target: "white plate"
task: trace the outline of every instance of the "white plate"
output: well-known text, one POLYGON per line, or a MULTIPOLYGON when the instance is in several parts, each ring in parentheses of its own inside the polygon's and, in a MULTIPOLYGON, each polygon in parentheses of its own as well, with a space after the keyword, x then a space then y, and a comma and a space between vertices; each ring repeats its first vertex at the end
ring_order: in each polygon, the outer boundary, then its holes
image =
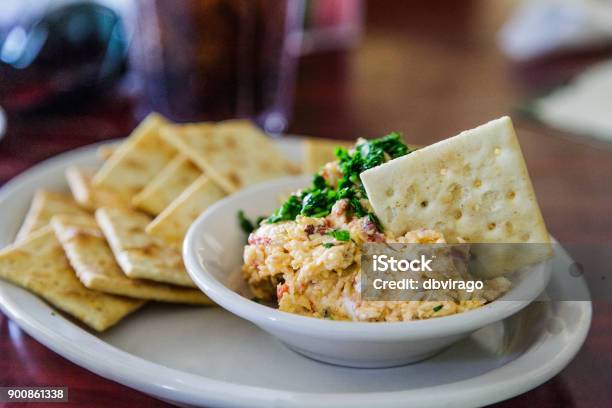
MULTIPOLYGON (((470 337, 431 359, 409 366, 387 369, 352 369, 322 364, 293 353, 265 332, 219 308, 195 308, 178 306, 150 305, 102 335, 93 334, 61 315, 35 296, 4 281, 0 281, 0 305, 3 311, 32 337, 73 362, 100 375, 164 400, 184 405, 250 407, 297 407, 446 406, 451 404, 456 407, 484 405, 512 397, 537 386, 561 371, 577 353, 587 334, 591 318, 591 302, 536 302, 510 319, 483 328, 470 337)), ((6 184, 0 192, 0 247, 10 243, 20 224, 34 190, 38 188, 66 189, 62 171, 69 165, 98 165, 94 147, 87 147, 41 163, 6 184)), ((549 286, 562 293, 577 285, 587 292, 584 282, 565 273, 554 273, 549 286)), ((294 160, 301 161, 300 144, 283 139, 280 144, 294 160)), ((567 271, 572 259, 562 252, 554 260, 553 271, 567 271)))

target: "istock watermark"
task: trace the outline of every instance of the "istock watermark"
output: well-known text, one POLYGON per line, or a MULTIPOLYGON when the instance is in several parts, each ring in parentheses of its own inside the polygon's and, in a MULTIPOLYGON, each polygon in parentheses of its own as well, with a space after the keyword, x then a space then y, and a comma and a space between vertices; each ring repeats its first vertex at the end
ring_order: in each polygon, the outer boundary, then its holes
POLYGON ((562 244, 552 243, 470 244, 425 244, 367 243, 362 246, 360 289, 362 300, 402 301, 411 300, 527 300, 528 285, 540 284, 545 278, 547 286, 539 300, 568 300, 583 301, 604 299, 612 301, 612 243, 588 244, 562 244))
POLYGON ((384 255, 375 255, 372 256, 373 266, 373 270, 378 272, 393 271, 400 271, 404 272, 411 271, 432 272, 431 265, 430 265, 433 259, 427 259, 425 255, 421 255, 419 259, 397 259, 392 256, 384 255))

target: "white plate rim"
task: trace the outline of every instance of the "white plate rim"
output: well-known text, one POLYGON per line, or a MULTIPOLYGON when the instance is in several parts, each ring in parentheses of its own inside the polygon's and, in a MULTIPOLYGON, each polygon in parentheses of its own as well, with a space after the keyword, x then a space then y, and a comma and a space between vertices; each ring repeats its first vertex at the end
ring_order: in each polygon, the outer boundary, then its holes
MULTIPOLYGON (((573 341, 566 343, 553 359, 527 372, 523 368, 531 366, 537 350, 529 350, 523 355, 503 366, 487 373, 467 380, 413 390, 365 393, 316 393, 298 392, 236 384, 220 381, 162 366, 120 350, 106 343, 68 320, 59 319, 58 326, 51 328, 14 302, 7 291, 7 286, 13 288, 10 283, 0 281, 0 307, 5 314, 28 334, 47 347, 76 364, 103 377, 120 383, 160 399, 187 404, 218 406, 255 407, 280 406, 373 406, 404 406, 409 403, 418 406, 444 406, 451 403, 457 407, 489 404, 510 398, 538 386, 554 376, 566 366, 577 353, 585 340, 590 326, 592 311, 591 301, 574 301, 580 306, 582 318, 574 333, 573 341), (80 342, 80 347, 73 347, 73 340, 68 334, 76 335, 80 342)), ((32 183, 42 174, 51 168, 65 166, 78 157, 90 155, 94 159, 96 149, 105 142, 79 148, 40 162, 5 184, 0 190, 0 208, 8 196, 21 189, 24 184, 32 183)), ((41 307, 52 308, 39 299, 41 307)))

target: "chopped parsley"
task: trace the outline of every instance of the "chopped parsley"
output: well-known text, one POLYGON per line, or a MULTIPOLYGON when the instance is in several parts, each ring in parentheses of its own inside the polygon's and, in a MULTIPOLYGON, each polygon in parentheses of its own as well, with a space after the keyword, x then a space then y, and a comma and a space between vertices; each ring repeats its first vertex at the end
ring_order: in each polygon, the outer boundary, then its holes
POLYGON ((239 224, 241 229, 247 234, 249 234, 257 228, 261 222, 266 217, 259 217, 253 222, 246 217, 244 211, 240 210, 237 215, 239 224))
POLYGON ((327 233, 327 234, 335 238, 336 240, 341 241, 349 241, 350 239, 350 235, 349 231, 345 230, 332 230, 327 233))
POLYGON ((328 249, 334 246, 334 244, 332 243, 323 243, 322 246, 327 249, 328 249))
POLYGON ((438 305, 434 307, 433 310, 434 313, 440 311, 443 307, 443 305, 438 305))
POLYGON ((302 206, 300 199, 295 195, 293 195, 274 212, 272 216, 268 217, 267 222, 270 223, 274 223, 282 221, 294 220, 300 213, 302 206))
MULTIPOLYGON (((299 215, 317 218, 325 217, 330 213, 334 204, 339 200, 346 199, 353 214, 358 217, 368 216, 378 230, 382 232, 382 227, 377 217, 365 209, 361 201, 368 198, 358 175, 364 171, 382 164, 387 161, 410 153, 411 151, 404 143, 399 133, 394 132, 386 136, 358 144, 353 152, 341 147, 337 148, 335 152, 339 167, 343 175, 336 186, 330 186, 320 174, 314 175, 311 186, 297 194, 291 195, 265 222, 270 223, 294 220, 299 215)), ((350 236, 345 239, 334 238, 348 242, 350 236)))

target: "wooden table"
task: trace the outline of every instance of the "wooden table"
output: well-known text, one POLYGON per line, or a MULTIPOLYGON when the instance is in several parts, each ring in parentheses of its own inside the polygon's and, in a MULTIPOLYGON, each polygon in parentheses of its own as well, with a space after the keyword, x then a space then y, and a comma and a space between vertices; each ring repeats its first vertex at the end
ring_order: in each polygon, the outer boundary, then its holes
MULTIPOLYGON (((427 144, 505 114, 512 113, 517 105, 530 95, 566 79, 603 54, 586 53, 522 66, 511 65, 499 52, 495 43, 495 34, 516 3, 510 0, 416 1, 377 1, 371 1, 365 35, 359 47, 352 52, 333 52, 305 57, 301 63, 291 132, 338 138, 381 135, 392 130, 402 131, 410 143, 427 144)), ((612 148, 597 148, 514 115, 520 139, 546 221, 551 232, 562 242, 612 242, 612 148)), ((107 98, 64 114, 10 118, 7 136, 0 143, 0 181, 6 181, 36 162, 62 151, 103 139, 125 136, 134 124, 127 105, 112 98, 107 98)), ((70 388, 70 406, 157 407, 166 404, 97 376, 65 360, 32 339, 0 313, 0 385, 64 385, 70 388)), ((592 330, 581 352, 560 375, 531 391, 496 406, 581 407, 610 406, 612 401, 612 306, 609 302, 595 302, 592 330)))

